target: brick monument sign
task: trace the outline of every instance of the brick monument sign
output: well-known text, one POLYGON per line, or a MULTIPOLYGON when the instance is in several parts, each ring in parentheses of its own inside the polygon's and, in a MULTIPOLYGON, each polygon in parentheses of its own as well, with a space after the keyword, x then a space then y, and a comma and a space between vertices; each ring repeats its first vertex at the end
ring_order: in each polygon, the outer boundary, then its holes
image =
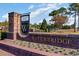
POLYGON ((17 39, 17 34, 19 34, 19 36, 21 36, 21 37, 26 37, 29 31, 29 19, 30 19, 30 16, 29 13, 28 14, 25 13, 25 14, 19 14, 15 12, 11 12, 11 13, 10 12, 8 17, 9 17, 9 35, 8 36, 10 35, 12 39, 13 38, 15 40, 17 39), (11 35, 10 35, 11 34, 11 35))

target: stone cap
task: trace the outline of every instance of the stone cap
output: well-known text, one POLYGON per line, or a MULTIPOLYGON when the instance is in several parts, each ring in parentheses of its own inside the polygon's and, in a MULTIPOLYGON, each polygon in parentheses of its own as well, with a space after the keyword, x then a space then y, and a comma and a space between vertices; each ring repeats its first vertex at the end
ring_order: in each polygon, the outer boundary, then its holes
POLYGON ((11 12, 7 14, 15 14, 22 15, 16 12, 11 12))

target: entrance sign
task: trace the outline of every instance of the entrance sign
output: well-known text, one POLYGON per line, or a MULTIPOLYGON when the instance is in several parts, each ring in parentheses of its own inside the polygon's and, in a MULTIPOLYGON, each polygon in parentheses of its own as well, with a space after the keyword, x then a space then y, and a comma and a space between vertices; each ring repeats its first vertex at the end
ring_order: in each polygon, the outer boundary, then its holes
POLYGON ((20 19, 21 21, 21 34, 26 35, 27 35, 29 31, 29 27, 30 15, 28 14, 22 14, 20 19))
POLYGON ((15 40, 16 40, 18 35, 23 38, 26 37, 27 37, 28 33, 29 33, 29 29, 30 17, 30 13, 20 14, 19 14, 15 12, 11 12, 10 14, 9 12, 9 32, 11 36, 12 34, 12 38, 15 40))

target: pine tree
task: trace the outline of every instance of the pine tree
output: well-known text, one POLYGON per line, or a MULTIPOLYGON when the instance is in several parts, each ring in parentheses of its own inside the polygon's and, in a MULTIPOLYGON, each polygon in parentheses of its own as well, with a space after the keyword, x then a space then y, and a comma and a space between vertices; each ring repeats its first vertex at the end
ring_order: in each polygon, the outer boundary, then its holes
POLYGON ((44 19, 41 25, 40 29, 45 31, 46 33, 47 31, 47 21, 44 19))

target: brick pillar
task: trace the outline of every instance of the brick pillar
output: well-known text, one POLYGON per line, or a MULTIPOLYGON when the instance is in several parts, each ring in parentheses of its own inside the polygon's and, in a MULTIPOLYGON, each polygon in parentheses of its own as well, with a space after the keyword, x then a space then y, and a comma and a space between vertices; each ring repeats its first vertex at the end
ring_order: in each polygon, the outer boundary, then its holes
POLYGON ((19 25, 20 27, 20 14, 14 12, 10 12, 12 13, 9 13, 9 32, 14 35, 12 36, 14 41, 15 39, 16 41, 17 37, 18 30, 20 30, 20 29, 19 25))

